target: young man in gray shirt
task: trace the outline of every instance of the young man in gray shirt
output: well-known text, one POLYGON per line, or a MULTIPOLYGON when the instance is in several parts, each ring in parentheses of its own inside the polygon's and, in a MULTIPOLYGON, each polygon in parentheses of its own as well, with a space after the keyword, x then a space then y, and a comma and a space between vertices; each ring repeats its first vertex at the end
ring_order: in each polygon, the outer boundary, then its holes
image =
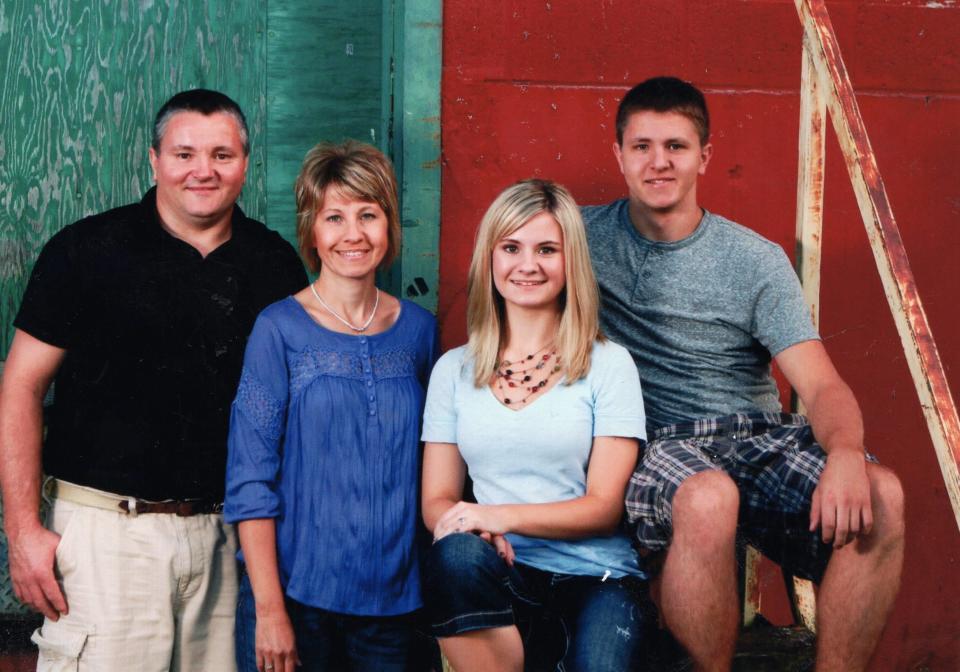
POLYGON ((627 489, 627 517, 643 554, 663 554, 660 605, 667 625, 701 670, 729 670, 739 625, 735 570, 735 540, 738 534, 793 573, 819 582, 817 670, 864 670, 877 643, 898 588, 903 556, 903 495, 899 480, 864 451, 861 413, 851 391, 837 373, 812 324, 795 273, 782 249, 754 232, 699 207, 696 187, 711 158, 708 111, 701 91, 671 76, 643 81, 626 94, 618 110, 615 156, 628 188, 629 198, 583 209, 592 256, 603 299, 602 320, 607 336, 629 348, 640 371, 651 439, 627 489), (809 411, 808 417, 783 414, 770 367, 773 358, 809 411))

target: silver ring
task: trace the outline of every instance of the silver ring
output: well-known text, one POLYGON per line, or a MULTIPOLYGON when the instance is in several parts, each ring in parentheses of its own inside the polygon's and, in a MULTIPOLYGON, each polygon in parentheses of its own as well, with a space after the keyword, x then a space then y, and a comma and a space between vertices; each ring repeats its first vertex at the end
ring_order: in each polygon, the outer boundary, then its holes
POLYGON ((264 666, 264 670, 267 671, 275 669, 273 668, 275 667, 271 664, 267 665, 266 663, 264 666))

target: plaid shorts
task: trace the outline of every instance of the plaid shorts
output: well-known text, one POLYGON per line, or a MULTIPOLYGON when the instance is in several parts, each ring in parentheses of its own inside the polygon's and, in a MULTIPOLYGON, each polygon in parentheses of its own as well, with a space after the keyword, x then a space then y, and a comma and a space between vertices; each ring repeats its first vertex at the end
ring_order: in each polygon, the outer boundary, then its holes
MULTIPOLYGON (((740 493, 738 536, 794 575, 820 582, 833 547, 822 542, 819 530, 809 532, 809 514, 812 496, 824 467, 826 455, 817 443, 804 416, 794 414, 760 413, 734 415, 667 426, 656 431, 628 485, 626 497, 627 521, 636 542, 644 551, 660 551, 668 547, 672 534, 672 499, 681 483, 688 477, 707 470, 723 470, 734 480, 740 493)), ((866 459, 876 461, 869 453, 866 459)))

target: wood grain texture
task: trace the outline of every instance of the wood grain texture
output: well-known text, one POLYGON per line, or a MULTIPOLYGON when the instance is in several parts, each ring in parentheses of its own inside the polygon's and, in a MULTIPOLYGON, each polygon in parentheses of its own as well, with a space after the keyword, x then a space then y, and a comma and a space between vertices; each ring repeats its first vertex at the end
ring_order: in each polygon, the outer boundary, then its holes
MULTIPOLYGON (((176 91, 197 87, 217 89, 233 97, 247 114, 252 150, 246 186, 240 202, 244 210, 295 242, 293 183, 306 151, 320 140, 339 141, 350 137, 372 143, 411 167, 409 180, 398 169, 404 207, 405 246, 402 259, 380 281, 395 294, 407 286, 429 286, 414 299, 435 309, 439 207, 439 74, 441 1, 363 0, 352 2, 289 0, 187 3, 174 0, 49 0, 41 4, 20 0, 0 0, 0 361, 1 367, 13 333, 12 324, 34 261, 49 236, 79 218, 138 200, 152 183, 147 156, 154 113, 176 91), (394 79, 405 81, 406 99, 394 94, 394 79), (410 104, 409 119, 393 112, 410 104)), ((0 614, 22 611, 10 595, 5 559, 5 540, 0 534, 0 614)))
POLYGON ((337 142, 350 138, 368 142, 387 152, 389 109, 384 110, 381 89, 384 84, 383 13, 380 0, 355 0, 347 4, 333 0, 272 0, 268 6, 266 57, 267 140, 269 144, 267 178, 268 224, 290 240, 295 241, 295 209, 293 186, 306 152, 321 140, 337 142))
MULTIPOLYGON (((5 357, 13 332, 12 325, 29 273, 42 246, 52 234, 78 218, 140 199, 152 182, 147 156, 153 118, 158 108, 176 91, 198 87, 219 89, 238 101, 247 116, 252 146, 251 165, 241 204, 250 216, 261 217, 265 211, 265 58, 264 53, 265 11, 261 3, 218 0, 195 3, 160 0, 98 2, 0 0, 0 358, 5 357)), ((5 537, 0 536, 0 614, 25 613, 9 591, 5 537)))
POLYGON ((403 245, 400 274, 401 295, 434 312, 437 308, 439 279, 440 190, 441 186, 440 97, 442 24, 442 8, 440 0, 406 0, 397 4, 395 55, 397 65, 394 83, 394 156, 402 176, 402 201, 403 245))
POLYGON ((153 116, 169 95, 186 88, 203 87, 219 89, 237 100, 247 115, 253 149, 250 172, 241 203, 251 216, 262 216, 265 210, 264 135, 265 102, 264 11, 261 3, 212 0, 202 3, 185 3, 174 0, 101 2, 3 0, 0 4, 0 276, 0 354, 6 355, 12 333, 12 323, 31 267, 43 243, 63 226, 81 217, 139 199, 151 183, 147 153, 153 116))

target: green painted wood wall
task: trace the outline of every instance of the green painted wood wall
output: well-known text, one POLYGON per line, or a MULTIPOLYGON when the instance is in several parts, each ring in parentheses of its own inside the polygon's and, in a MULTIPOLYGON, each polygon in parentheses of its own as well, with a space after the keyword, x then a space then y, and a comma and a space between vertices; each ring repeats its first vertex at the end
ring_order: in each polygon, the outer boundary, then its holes
POLYGON ((190 87, 216 87, 237 100, 248 116, 253 149, 252 166, 241 204, 256 217, 265 211, 265 68, 264 43, 266 16, 259 3, 224 0, 190 3, 171 0, 148 3, 60 0, 4 0, 0 5, 0 334, 0 350, 5 357, 12 333, 10 326, 32 264, 44 242, 57 230, 82 216, 139 199, 152 182, 146 157, 152 116, 171 94, 190 87))
MULTIPOLYGON (((439 189, 440 0, 208 0, 204 2, 105 0, 0 0, 0 360, 5 358, 12 335, 12 323, 32 265, 44 242, 63 226, 86 215, 138 200, 151 184, 147 153, 153 116, 170 94, 193 87, 217 88, 238 101, 247 116, 252 148, 249 174, 240 202, 244 210, 294 241, 293 182, 305 152, 321 139, 338 141, 350 137, 370 142, 393 156, 400 176, 404 247, 400 261, 381 279, 393 292, 400 292, 432 310, 436 310, 439 189)), ((0 614, 18 611, 7 581, 5 538, 0 537, 0 614)))
POLYGON ((266 47, 267 81, 269 164, 267 188, 272 226, 292 240, 294 236, 295 212, 293 185, 305 153, 320 140, 335 141, 351 138, 362 140, 389 151, 386 143, 390 121, 389 98, 385 107, 381 91, 390 89, 389 79, 384 81, 383 24, 392 18, 383 11, 381 0, 353 0, 349 3, 299 0, 274 1, 270 5, 266 47))

